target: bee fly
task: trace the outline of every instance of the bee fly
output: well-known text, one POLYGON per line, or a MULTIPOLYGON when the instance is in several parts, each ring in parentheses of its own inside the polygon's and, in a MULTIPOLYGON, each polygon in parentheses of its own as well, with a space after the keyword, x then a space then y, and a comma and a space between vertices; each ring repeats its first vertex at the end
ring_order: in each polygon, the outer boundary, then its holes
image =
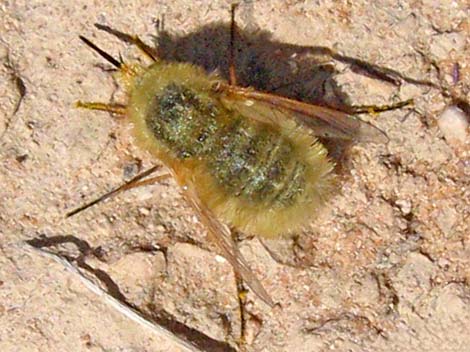
POLYGON ((188 63, 165 62, 159 58, 154 49, 146 45, 139 37, 126 34, 101 25, 96 26, 136 46, 152 61, 148 67, 137 63, 122 63, 80 35, 84 43, 117 68, 117 76, 128 94, 125 104, 112 104, 92 102, 77 102, 78 107, 94 110, 101 110, 124 116, 133 126, 135 141, 166 167, 168 173, 150 178, 146 178, 161 167, 155 166, 117 189, 69 213, 71 216, 121 191, 173 177, 181 187, 182 191, 224 256, 255 293, 270 306, 274 305, 273 300, 249 268, 233 241, 230 228, 267 238, 276 238, 291 234, 310 221, 335 191, 337 187, 333 171, 334 163, 328 158, 326 149, 316 137, 382 143, 388 140, 382 131, 369 124, 340 111, 238 86, 236 82, 233 43, 236 30, 233 6, 231 28, 230 66, 228 82, 216 74, 208 74, 201 68, 188 63))

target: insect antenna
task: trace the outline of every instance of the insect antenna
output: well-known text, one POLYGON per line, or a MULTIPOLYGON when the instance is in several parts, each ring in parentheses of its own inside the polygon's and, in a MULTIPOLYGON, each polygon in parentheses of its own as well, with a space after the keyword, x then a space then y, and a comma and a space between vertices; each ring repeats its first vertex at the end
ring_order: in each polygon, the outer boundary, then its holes
POLYGON ((119 61, 109 54, 100 48, 89 40, 83 36, 80 35, 79 38, 88 46, 106 60, 114 66, 119 69, 121 69, 123 63, 119 61))
POLYGON ((146 177, 158 170, 162 166, 158 165, 147 170, 136 176, 129 181, 120 186, 93 200, 81 206, 66 214, 66 218, 73 216, 87 209, 92 206, 97 204, 123 191, 138 187, 149 184, 157 182, 170 177, 170 175, 166 174, 150 178, 149 180, 139 181, 146 177))

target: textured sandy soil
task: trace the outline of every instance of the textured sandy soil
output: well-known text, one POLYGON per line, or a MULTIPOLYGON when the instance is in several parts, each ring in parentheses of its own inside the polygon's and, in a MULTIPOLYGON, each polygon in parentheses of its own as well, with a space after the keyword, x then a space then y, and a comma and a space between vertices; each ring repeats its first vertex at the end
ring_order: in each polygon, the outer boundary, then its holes
POLYGON ((136 50, 92 26, 96 22, 139 35, 147 42, 157 44, 167 60, 189 61, 227 75, 229 1, 175 1, 122 2, 102 1, 1 1, 0 9, 0 351, 175 351, 179 350, 318 351, 469 351, 470 347, 470 146, 467 115, 457 129, 437 122, 446 106, 457 105, 468 112, 470 85, 470 9, 467 1, 241 1, 237 18, 240 27, 237 65, 241 83, 307 101, 336 106, 391 103, 413 98, 415 106, 362 118, 371 120, 391 138, 387 145, 360 144, 338 155, 341 191, 310 227, 290 240, 262 242, 257 238, 241 237, 240 248, 257 276, 280 306, 271 309, 250 292, 241 311, 232 267, 218 253, 173 181, 133 190, 66 220, 66 211, 120 184, 156 162, 132 144, 126 122, 114 119, 108 114, 73 109, 75 100, 118 101, 123 97, 107 69, 111 67, 78 40, 78 35, 85 35, 113 54, 127 59, 139 56, 136 50), (338 54, 333 59, 322 47, 334 49, 338 54), (366 66, 349 58, 356 58, 376 66, 366 66))

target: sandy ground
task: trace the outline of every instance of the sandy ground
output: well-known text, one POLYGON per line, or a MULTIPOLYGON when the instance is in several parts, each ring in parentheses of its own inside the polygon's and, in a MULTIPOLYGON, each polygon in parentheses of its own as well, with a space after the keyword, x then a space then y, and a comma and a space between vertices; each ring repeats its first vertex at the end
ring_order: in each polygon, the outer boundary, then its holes
POLYGON ((464 116, 459 129, 436 123, 446 106, 457 105, 468 111, 470 84, 470 9, 467 1, 259 1, 241 2, 237 18, 240 27, 237 64, 241 83, 310 102, 322 102, 333 106, 389 103, 414 98, 415 106, 368 117, 391 138, 387 145, 358 144, 341 157, 340 167, 341 191, 310 227, 292 239, 270 242, 248 237, 241 238, 240 247, 256 275, 280 306, 271 309, 250 292, 245 299, 243 325, 232 267, 221 257, 172 181, 133 190, 66 220, 65 212, 129 179, 156 162, 133 145, 125 123, 106 114, 73 109, 75 100, 109 101, 122 99, 105 62, 77 40, 79 34, 85 35, 116 56, 135 58, 138 52, 92 26, 96 22, 139 35, 149 43, 158 43, 162 55, 169 60, 190 61, 226 75, 229 10, 229 1, 173 1, 112 2, 108 1, 4 1, 0 3, 0 183, 0 351, 175 351, 182 350, 315 351, 470 351, 470 140, 464 116), (347 58, 356 58, 397 72, 374 71, 347 58), (326 46, 340 53, 333 59, 320 49, 326 46))

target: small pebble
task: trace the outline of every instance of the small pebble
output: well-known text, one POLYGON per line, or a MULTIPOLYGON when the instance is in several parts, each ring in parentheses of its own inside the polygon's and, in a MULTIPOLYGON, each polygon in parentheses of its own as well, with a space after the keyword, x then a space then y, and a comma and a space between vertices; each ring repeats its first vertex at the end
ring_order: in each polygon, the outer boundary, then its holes
POLYGON ((217 255, 216 254, 215 259, 218 263, 226 263, 226 259, 223 256, 217 255))
POLYGON ((444 136, 446 140, 449 144, 454 145, 462 144, 467 142, 469 137, 469 132, 468 130, 469 122, 466 115, 462 110, 455 106, 448 106, 443 112, 438 120, 438 125, 444 136))
POLYGON ((150 213, 149 209, 142 207, 140 208, 139 209, 139 213, 144 216, 148 216, 150 213))
POLYGON ((395 202, 398 207, 399 207, 401 211, 404 215, 408 215, 411 211, 411 202, 408 200, 402 199, 400 199, 395 202))

